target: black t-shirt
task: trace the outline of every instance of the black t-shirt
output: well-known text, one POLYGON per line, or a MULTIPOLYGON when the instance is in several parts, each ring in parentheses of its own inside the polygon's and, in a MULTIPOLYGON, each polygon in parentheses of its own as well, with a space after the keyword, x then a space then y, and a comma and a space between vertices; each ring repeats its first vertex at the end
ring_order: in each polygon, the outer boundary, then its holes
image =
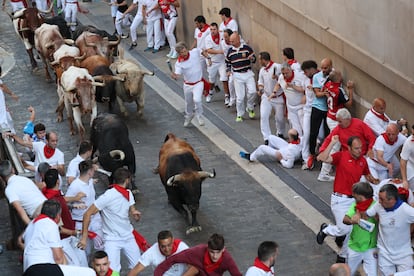
MULTIPOLYGON (((122 5, 124 6, 118 6, 118 11, 122 13, 123 13, 127 10, 128 6, 126 5, 122 5)), ((120 4, 124 2, 126 0, 117 0, 117 4, 120 4)))

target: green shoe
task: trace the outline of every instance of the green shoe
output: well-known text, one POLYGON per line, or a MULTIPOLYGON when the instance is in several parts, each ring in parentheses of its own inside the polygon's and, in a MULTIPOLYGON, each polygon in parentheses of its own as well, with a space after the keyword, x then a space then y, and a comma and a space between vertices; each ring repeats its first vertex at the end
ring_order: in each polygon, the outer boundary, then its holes
POLYGON ((237 116, 236 118, 236 122, 243 122, 243 118, 241 116, 237 116))
POLYGON ((254 110, 250 110, 249 108, 246 108, 246 110, 249 114, 249 118, 251 119, 255 118, 255 114, 254 110))

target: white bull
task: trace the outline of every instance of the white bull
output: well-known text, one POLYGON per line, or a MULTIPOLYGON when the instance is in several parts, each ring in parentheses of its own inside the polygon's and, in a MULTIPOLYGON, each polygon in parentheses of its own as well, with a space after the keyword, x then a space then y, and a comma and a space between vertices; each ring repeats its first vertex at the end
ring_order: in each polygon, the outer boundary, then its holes
POLYGON ((145 92, 143 88, 143 79, 146 74, 150 75, 154 75, 154 73, 146 70, 142 70, 140 66, 134 62, 129 60, 123 59, 122 54, 120 54, 120 59, 110 65, 110 67, 114 74, 124 78, 124 81, 117 81, 116 86, 116 96, 121 112, 123 116, 128 116, 128 112, 123 102, 130 102, 134 101, 137 106, 137 115, 140 117, 143 113, 145 97, 145 92))
POLYGON ((85 128, 83 127, 82 120, 82 115, 91 114, 90 126, 97 115, 97 107, 95 99, 95 86, 102 85, 93 81, 93 78, 86 69, 73 66, 71 66, 61 75, 61 90, 57 93, 61 93, 60 97, 63 97, 65 103, 65 107, 67 111, 68 120, 70 125, 71 135, 74 135, 74 131, 73 120, 74 120, 80 135, 81 142, 84 138, 85 128))

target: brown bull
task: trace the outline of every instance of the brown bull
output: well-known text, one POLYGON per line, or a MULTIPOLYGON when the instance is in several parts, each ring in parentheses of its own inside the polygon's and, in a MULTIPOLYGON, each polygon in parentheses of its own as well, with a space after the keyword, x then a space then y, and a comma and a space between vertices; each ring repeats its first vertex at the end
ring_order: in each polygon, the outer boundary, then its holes
POLYGON ((166 137, 163 145, 160 150, 159 157, 159 165, 157 171, 168 195, 168 200, 178 212, 188 219, 188 213, 184 206, 191 212, 190 224, 186 231, 186 234, 201 231, 201 227, 198 222, 196 217, 199 206, 199 202, 201 195, 201 183, 208 177, 215 178, 215 171, 211 172, 202 171, 199 158, 192 147, 185 141, 176 137, 173 133, 169 133, 166 137))
POLYGON ((34 38, 34 31, 38 28, 43 24, 44 20, 40 13, 50 13, 53 7, 53 2, 50 7, 47 11, 38 10, 37 8, 26 8, 18 11, 13 14, 15 15, 10 15, 13 21, 13 24, 16 32, 22 40, 29 56, 32 68, 33 69, 37 68, 37 63, 34 58, 33 51, 33 47, 35 43, 34 38))
POLYGON ((107 37, 103 37, 97 34, 85 31, 77 38, 75 42, 76 46, 80 49, 81 55, 86 54, 86 58, 95 55, 100 55, 108 58, 111 62, 112 58, 113 50, 120 42, 120 38, 116 41, 109 41, 107 37))

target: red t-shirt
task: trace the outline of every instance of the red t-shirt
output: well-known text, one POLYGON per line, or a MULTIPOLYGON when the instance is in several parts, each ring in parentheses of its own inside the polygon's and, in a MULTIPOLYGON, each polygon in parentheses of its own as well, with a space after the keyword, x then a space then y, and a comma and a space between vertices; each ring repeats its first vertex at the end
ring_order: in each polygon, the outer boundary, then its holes
POLYGON ((352 118, 350 125, 346 128, 341 128, 338 124, 331 132, 326 138, 320 148, 320 152, 324 151, 330 143, 332 136, 337 135, 339 136, 339 140, 341 144, 341 151, 348 151, 348 147, 347 145, 348 139, 352 136, 357 136, 361 139, 362 145, 362 155, 366 154, 368 149, 372 149, 376 139, 376 137, 370 127, 361 120, 356 118, 352 118))
POLYGON ((334 183, 334 187, 333 191, 343 194, 351 196, 352 194, 352 187, 355 183, 359 182, 362 175, 366 175, 370 174, 370 172, 365 157, 361 155, 358 159, 354 159, 348 150, 344 151, 337 152, 331 155, 332 159, 333 159, 332 164, 336 166, 336 173, 334 183))
POLYGON ((331 119, 336 121, 336 114, 339 109, 344 107, 344 104, 349 100, 347 96, 341 87, 341 83, 335 83, 331 81, 329 81, 324 85, 324 89, 327 89, 329 93, 329 96, 327 96, 327 103, 328 109, 327 116, 331 119))
MULTIPOLYGON (((73 221, 70 211, 67 205, 67 203, 63 196, 59 193, 52 197, 47 199, 49 199, 54 200, 60 203, 62 209, 61 214, 61 218, 63 223, 63 227, 70 230, 75 230, 75 221, 73 221)), ((63 239, 69 237, 68 235, 62 234, 61 235, 61 239, 63 239)))

